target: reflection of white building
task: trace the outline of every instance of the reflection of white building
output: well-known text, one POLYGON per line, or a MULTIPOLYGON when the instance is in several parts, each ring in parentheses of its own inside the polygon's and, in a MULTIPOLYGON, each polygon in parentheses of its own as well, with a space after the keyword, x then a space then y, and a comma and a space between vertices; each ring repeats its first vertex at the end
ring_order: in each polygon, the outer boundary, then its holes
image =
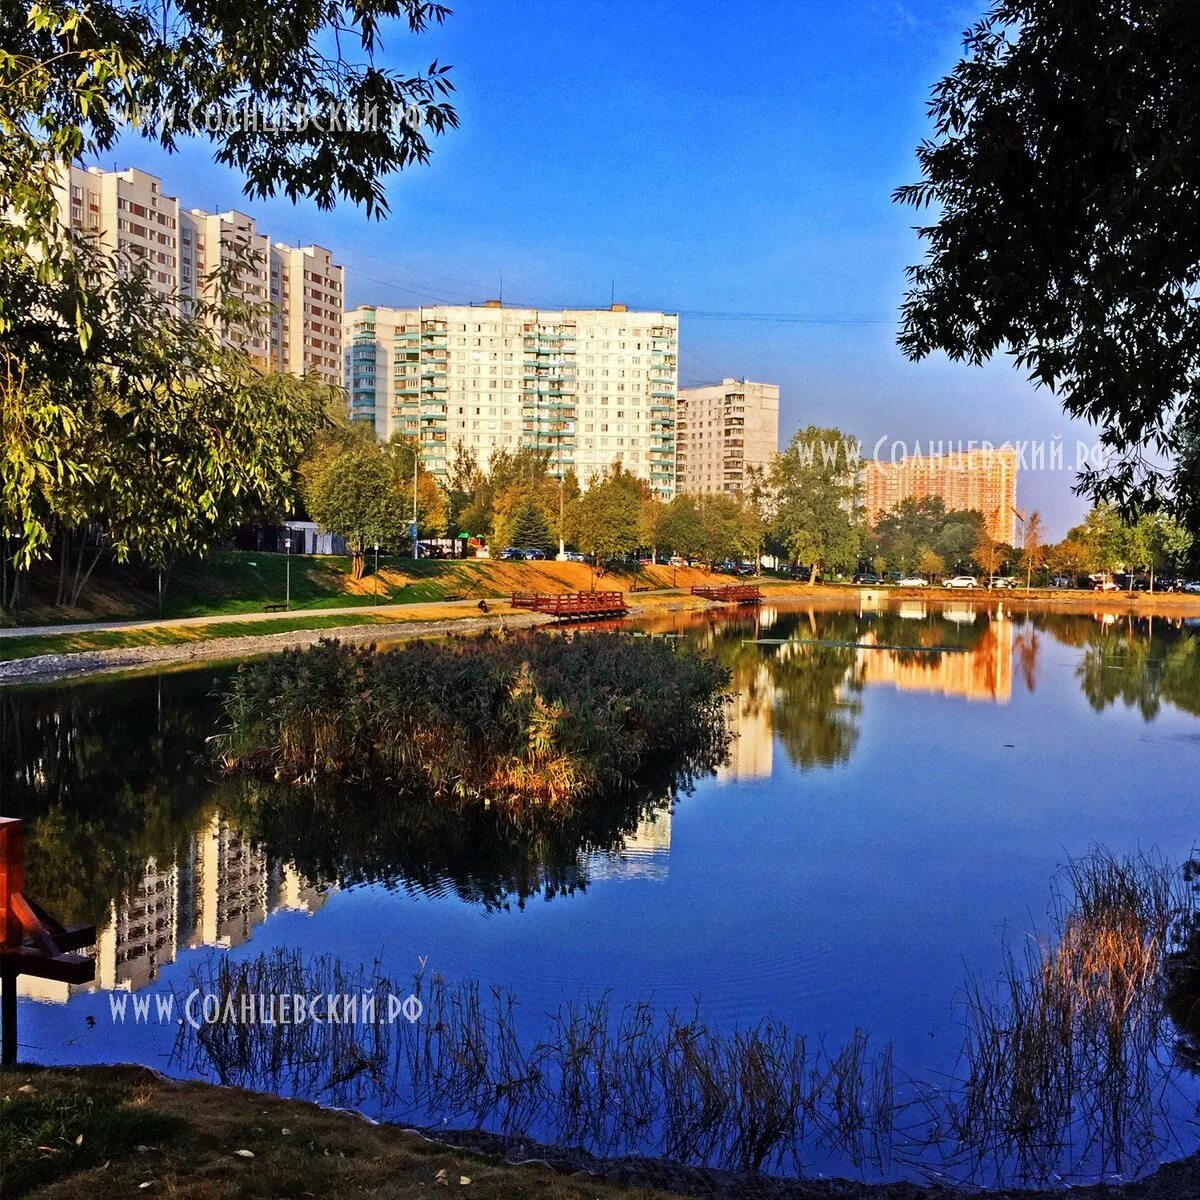
POLYGON ((621 851, 587 854, 584 864, 591 880, 637 878, 663 881, 668 875, 672 814, 669 806, 663 806, 642 819, 633 833, 625 837, 621 851))
POLYGON ((731 737, 728 762, 717 768, 716 777, 719 783, 766 778, 772 774, 773 755, 772 713, 775 691, 769 667, 760 658, 752 671, 740 671, 734 681, 737 691, 734 703, 728 710, 731 737))
POLYGON ((276 911, 317 913, 333 889, 313 884, 290 863, 270 865, 264 852, 239 835, 220 814, 214 814, 200 827, 176 863, 163 867, 151 858, 142 879, 128 895, 110 904, 109 919, 98 929, 95 949, 96 979, 92 984, 72 985, 20 975, 18 989, 21 997, 63 1004, 76 992, 102 990, 136 991, 155 982, 162 967, 174 961, 180 949, 207 946, 229 948, 249 941, 255 927, 276 911))

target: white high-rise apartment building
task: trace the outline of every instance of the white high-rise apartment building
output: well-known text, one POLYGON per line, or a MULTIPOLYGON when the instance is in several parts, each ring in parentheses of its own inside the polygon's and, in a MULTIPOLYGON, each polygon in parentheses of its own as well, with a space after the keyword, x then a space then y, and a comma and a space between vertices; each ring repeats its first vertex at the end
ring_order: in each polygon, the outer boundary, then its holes
POLYGON ((778 450, 779 392, 778 385, 726 378, 721 383, 680 389, 677 430, 677 491, 693 494, 712 493, 740 494, 745 487, 747 467, 765 467, 778 450))
POLYGON ((668 500, 675 492, 675 425, 677 394, 678 316, 662 312, 633 312, 618 304, 607 309, 553 310, 510 307, 491 301, 479 306, 440 306, 402 310, 363 305, 344 314, 345 378, 353 418, 371 421, 381 439, 398 432, 418 438, 425 467, 444 477, 458 442, 474 452, 484 466, 493 450, 531 448, 548 452, 551 472, 560 476, 573 470, 583 484, 616 463, 647 481, 655 495, 668 500))
POLYGON ((60 208, 73 229, 90 233, 104 252, 129 254, 147 262, 151 284, 166 296, 198 299, 213 292, 212 274, 249 250, 257 265, 243 272, 237 288, 241 299, 256 305, 271 304, 271 313, 241 341, 250 355, 266 365, 298 375, 313 369, 330 383, 342 383, 342 348, 343 268, 333 262, 330 252, 318 246, 294 247, 270 241, 249 216, 235 211, 215 214, 199 209, 182 209, 177 199, 164 194, 161 180, 140 170, 108 171, 71 167, 60 193, 60 208))

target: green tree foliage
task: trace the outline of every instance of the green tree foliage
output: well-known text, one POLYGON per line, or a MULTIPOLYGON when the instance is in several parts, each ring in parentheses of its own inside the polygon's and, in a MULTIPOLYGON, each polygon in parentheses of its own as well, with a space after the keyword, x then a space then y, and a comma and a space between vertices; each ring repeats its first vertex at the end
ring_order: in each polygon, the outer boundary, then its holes
POLYGON ((544 515, 537 505, 527 499, 512 515, 507 538, 508 544, 525 549, 533 548, 548 552, 553 548, 553 536, 544 515))
POLYGON ((1129 552, 1129 536, 1128 527, 1122 520, 1116 507, 1107 503, 1100 503, 1089 512, 1083 524, 1072 532, 1087 546, 1094 570, 1102 572, 1112 572, 1123 566, 1129 552))
POLYGON ((693 495, 679 494, 665 505, 657 526, 658 547, 664 552, 678 555, 688 560, 701 558, 705 547, 705 531, 702 514, 697 500, 693 495))
POLYGON ((12 563, 20 568, 49 553, 59 529, 109 545, 118 558, 137 555, 153 565, 201 549, 246 512, 287 507, 284 487, 324 401, 318 386, 267 376, 218 337, 246 319, 223 298, 237 290, 217 284, 219 313, 194 306, 191 326, 180 314, 185 305, 157 295, 148 278, 149 263, 102 255, 89 237, 71 236, 61 221, 57 193, 68 165, 111 150, 131 115, 141 135, 173 150, 197 116, 220 162, 244 172, 249 195, 305 197, 328 209, 340 195, 383 214, 387 175, 430 156, 429 137, 456 124, 444 67, 409 76, 375 64, 384 20, 402 16, 413 34, 446 16, 443 6, 416 0, 263 8, 251 14, 240 3, 164 9, 141 0, 97 0, 82 9, 8 0, 0 24, 0 191, 6 214, 0 229, 0 532, 12 563), (327 120, 280 131, 263 122, 210 122, 210 106, 258 104, 281 110, 373 105, 381 120, 334 131, 327 120), (408 108, 411 120, 391 120, 408 108))
POLYGON ((857 509, 857 449, 853 440, 838 430, 810 426, 796 433, 789 446, 773 460, 770 477, 775 534, 793 561, 812 564, 813 578, 827 570, 852 570, 856 564, 862 540, 862 530, 857 509))
POLYGON ((1200 324, 1196 293, 1200 280, 1200 137, 1200 27, 1194 4, 1175 0, 999 0, 966 36, 964 58, 932 90, 933 137, 918 148, 921 181, 896 191, 897 201, 936 211, 936 222, 918 230, 926 250, 924 262, 911 268, 898 343, 910 358, 921 359, 940 349, 956 360, 980 364, 1003 349, 1037 384, 1054 390, 1067 412, 1096 424, 1112 459, 1082 472, 1078 486, 1096 499, 1115 501, 1127 511, 1168 506, 1196 530, 1200 523, 1200 324), (1169 461, 1163 469, 1147 446, 1169 461))
POLYGON ((762 539, 762 524, 754 510, 738 498, 727 494, 705 494, 699 498, 699 516, 703 532, 702 555, 709 564, 730 560, 736 561, 756 559, 762 539))
MULTIPOLYGON (((371 428, 341 420, 320 441, 301 469, 301 491, 308 514, 323 528, 346 540, 352 559, 352 573, 355 580, 364 576, 366 548, 376 545, 391 547, 407 541, 413 509, 412 443, 401 438, 387 444, 378 443, 371 428)), ((439 535, 444 529, 445 501, 431 474, 421 470, 417 480, 417 516, 420 535, 439 535)))
POLYGON ((637 479, 618 466, 608 474, 599 478, 573 502, 567 516, 568 535, 580 550, 593 556, 598 567, 602 568, 607 560, 633 551, 638 547, 641 533, 641 485, 637 479))
POLYGON ((81 287, 90 334, 85 350, 67 321, 47 321, 46 314, 71 301, 70 288, 53 278, 26 291, 32 309, 0 331, 0 532, 5 557, 20 569, 55 550, 66 587, 60 587, 60 602, 74 603, 102 551, 122 562, 137 559, 160 570, 180 555, 204 553, 243 519, 278 516, 290 508, 296 464, 324 418, 335 391, 317 381, 261 372, 248 355, 212 335, 213 325, 236 330, 249 318, 243 306, 231 301, 197 305, 193 318, 181 316, 174 302, 151 286, 145 264, 124 264, 93 254, 79 258, 89 271, 81 287))
POLYGON ((887 569, 908 573, 915 569, 926 572, 919 564, 925 552, 930 551, 953 569, 964 567, 971 560, 983 523, 982 513, 970 510, 947 510, 940 496, 918 499, 905 499, 877 520, 874 532, 875 553, 883 558, 887 569))

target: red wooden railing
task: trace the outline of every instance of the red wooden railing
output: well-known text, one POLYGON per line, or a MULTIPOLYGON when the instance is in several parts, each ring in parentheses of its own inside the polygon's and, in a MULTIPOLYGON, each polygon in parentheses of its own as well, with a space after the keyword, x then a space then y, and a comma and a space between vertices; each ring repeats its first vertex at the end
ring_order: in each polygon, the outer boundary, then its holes
POLYGON ((742 585, 708 586, 698 585, 691 588, 692 594, 719 602, 739 604, 759 603, 763 599, 761 589, 756 585, 742 585))
POLYGON ((525 608, 561 619, 583 619, 622 615, 628 611, 624 593, 619 591, 599 591, 558 594, 513 594, 510 601, 514 607, 525 608))

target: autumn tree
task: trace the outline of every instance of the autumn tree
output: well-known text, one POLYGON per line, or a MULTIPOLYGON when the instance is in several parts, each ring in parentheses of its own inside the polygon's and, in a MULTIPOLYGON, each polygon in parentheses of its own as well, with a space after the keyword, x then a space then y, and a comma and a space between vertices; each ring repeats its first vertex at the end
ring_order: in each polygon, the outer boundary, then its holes
POLYGON ((1042 519, 1038 511, 1034 509, 1024 521, 1022 532, 1022 561, 1026 569, 1027 581, 1027 589, 1031 586, 1032 576, 1035 571, 1040 570, 1045 559, 1046 552, 1042 519))
POLYGON ((977 540, 973 549, 973 556, 981 571, 987 575, 990 581, 995 575, 1004 561, 1004 550, 995 540, 985 528, 981 528, 977 536, 977 540))

